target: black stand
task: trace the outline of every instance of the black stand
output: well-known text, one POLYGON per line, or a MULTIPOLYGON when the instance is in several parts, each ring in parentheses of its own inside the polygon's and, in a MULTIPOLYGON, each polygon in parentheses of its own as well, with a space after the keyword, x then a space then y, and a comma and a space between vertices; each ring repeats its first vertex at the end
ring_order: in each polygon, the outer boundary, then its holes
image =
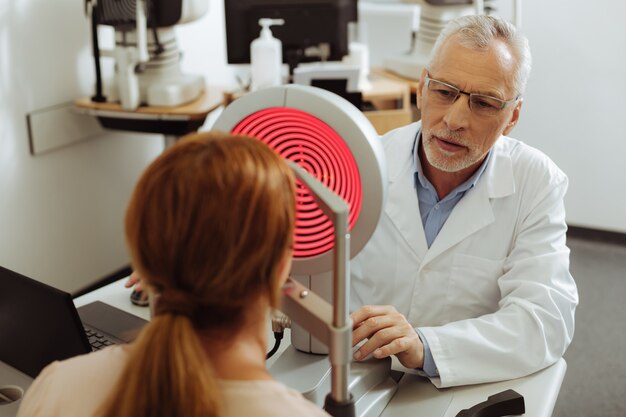
POLYGON ((339 403, 334 400, 329 393, 325 398, 324 409, 327 413, 334 417, 355 417, 355 405, 354 400, 352 394, 350 394, 350 400, 345 403, 339 403))
POLYGON ((524 397, 512 389, 510 389, 488 397, 487 401, 478 404, 468 409, 461 410, 455 417, 496 417, 514 415, 520 415, 525 413, 525 408, 524 397))

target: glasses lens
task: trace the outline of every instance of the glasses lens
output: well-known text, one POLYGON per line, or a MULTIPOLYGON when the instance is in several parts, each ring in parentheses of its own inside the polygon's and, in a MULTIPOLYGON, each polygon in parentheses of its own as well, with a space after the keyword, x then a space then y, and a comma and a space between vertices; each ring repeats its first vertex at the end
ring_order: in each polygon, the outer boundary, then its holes
POLYGON ((478 113, 478 114, 491 115, 498 113, 502 108, 504 102, 498 99, 493 97, 476 94, 471 94, 470 99, 470 107, 472 111, 478 113))
POLYGON ((428 91, 433 99, 441 103, 448 104, 453 103, 456 99, 459 93, 459 90, 451 86, 437 80, 429 79, 428 86, 428 91))

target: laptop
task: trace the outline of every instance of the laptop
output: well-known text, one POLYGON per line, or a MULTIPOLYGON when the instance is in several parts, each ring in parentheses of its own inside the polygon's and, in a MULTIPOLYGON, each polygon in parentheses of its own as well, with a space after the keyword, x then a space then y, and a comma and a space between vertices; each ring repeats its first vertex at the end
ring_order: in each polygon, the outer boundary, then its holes
POLYGON ((132 341, 147 321, 110 305, 97 301, 81 307, 77 310, 70 294, 7 269, 0 267, 0 360, 34 379, 45 366, 56 360, 61 360, 102 348, 110 344, 126 343, 132 341))

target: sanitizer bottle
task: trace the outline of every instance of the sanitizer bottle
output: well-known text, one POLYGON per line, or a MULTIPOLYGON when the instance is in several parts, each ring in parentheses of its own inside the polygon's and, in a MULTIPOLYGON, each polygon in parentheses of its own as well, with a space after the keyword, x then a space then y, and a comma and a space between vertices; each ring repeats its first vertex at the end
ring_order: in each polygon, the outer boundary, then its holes
POLYGON ((259 38, 253 40, 250 46, 251 66, 251 90, 280 85, 281 81, 282 53, 282 45, 280 40, 274 37, 270 29, 271 25, 284 25, 284 19, 279 19, 261 18, 258 23, 262 28, 259 38))

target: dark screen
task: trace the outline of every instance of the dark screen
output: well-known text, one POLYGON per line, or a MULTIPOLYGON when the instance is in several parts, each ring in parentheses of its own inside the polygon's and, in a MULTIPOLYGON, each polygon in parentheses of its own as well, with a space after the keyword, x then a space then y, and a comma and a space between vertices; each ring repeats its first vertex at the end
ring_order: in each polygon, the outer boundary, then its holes
POLYGON ((0 268, 0 360, 34 378, 47 365, 56 360, 61 360, 91 351, 89 344, 69 294, 1 267, 0 268))
POLYGON ((258 23, 260 18, 281 18, 285 20, 284 26, 271 26, 273 36, 281 40, 283 49, 283 62, 289 64, 291 69, 300 62, 319 61, 318 57, 307 57, 304 52, 306 48, 324 43, 330 47, 329 60, 338 61, 348 53, 348 22, 357 22, 357 0, 225 0, 225 16, 228 64, 250 63, 250 43, 259 36, 261 28, 258 23))

